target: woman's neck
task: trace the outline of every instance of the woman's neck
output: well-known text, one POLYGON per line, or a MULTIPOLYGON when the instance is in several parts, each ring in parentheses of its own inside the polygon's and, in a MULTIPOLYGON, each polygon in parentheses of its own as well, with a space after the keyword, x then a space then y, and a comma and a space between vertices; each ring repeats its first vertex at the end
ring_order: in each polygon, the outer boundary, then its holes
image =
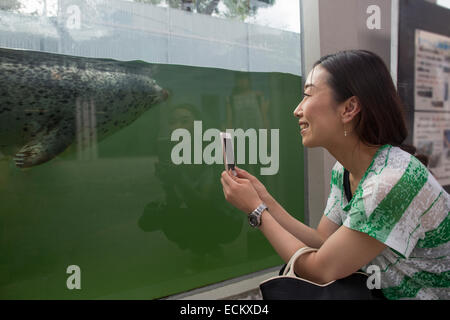
POLYGON ((347 139, 349 140, 340 145, 335 145, 326 149, 335 157, 336 160, 344 166, 344 168, 348 170, 354 180, 359 182, 364 175, 366 171, 370 165, 376 153, 380 146, 373 147, 369 147, 364 144, 359 140, 353 139, 347 139))

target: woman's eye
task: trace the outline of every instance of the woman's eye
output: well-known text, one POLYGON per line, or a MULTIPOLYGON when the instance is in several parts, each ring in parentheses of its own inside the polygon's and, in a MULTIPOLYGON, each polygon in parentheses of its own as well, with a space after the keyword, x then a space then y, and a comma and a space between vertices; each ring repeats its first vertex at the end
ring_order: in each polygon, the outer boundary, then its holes
POLYGON ((308 97, 312 96, 304 92, 303 95, 307 97, 308 97))

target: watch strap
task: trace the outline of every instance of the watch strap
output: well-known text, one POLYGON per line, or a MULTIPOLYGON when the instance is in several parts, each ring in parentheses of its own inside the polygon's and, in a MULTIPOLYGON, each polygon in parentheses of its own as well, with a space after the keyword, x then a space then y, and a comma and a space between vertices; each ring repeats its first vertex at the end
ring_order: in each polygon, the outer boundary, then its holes
POLYGON ((268 209, 267 205, 265 203, 261 203, 258 207, 249 214, 249 221, 251 226, 257 228, 255 227, 259 227, 261 224, 261 216, 264 211, 264 210, 268 209), (257 223, 252 223, 253 220, 256 219, 257 223), (253 218, 255 219, 252 219, 253 218))

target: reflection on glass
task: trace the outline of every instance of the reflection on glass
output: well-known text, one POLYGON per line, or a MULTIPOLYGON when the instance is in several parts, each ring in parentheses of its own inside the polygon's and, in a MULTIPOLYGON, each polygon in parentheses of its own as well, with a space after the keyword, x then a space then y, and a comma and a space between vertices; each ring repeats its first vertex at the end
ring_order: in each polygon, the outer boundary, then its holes
MULTIPOLYGON (((207 261, 223 259, 223 245, 232 242, 240 234, 242 226, 242 217, 234 210, 228 206, 219 204, 223 203, 223 192, 217 185, 217 180, 223 167, 215 166, 185 165, 176 165, 169 159, 171 142, 164 138, 159 138, 158 161, 155 165, 155 174, 161 182, 164 193, 164 199, 153 201, 147 204, 139 221, 140 228, 147 232, 161 230, 168 239, 174 243, 181 249, 190 251, 193 255, 191 264, 188 268, 195 270, 204 268, 207 261)), ((169 108, 169 133, 181 128, 187 129, 194 138, 194 121, 201 119, 206 123, 210 122, 200 114, 196 106, 189 104, 180 104, 169 108)))
POLYGON ((164 7, 168 7, 195 13, 209 15, 215 17, 240 21, 253 24, 262 25, 269 27, 293 32, 300 33, 299 12, 299 1, 267 0, 125 0, 150 4, 164 7))
MULTIPOLYGON (((169 7, 174 9, 226 19, 230 19, 248 23, 267 26, 273 28, 299 33, 299 5, 298 1, 267 0, 120 0, 122 1, 139 3, 161 7, 169 7)), ((60 0, 2 0, 0 3, 0 10, 15 12, 28 15, 53 17, 57 15, 59 10, 60 0)))
POLYGON ((248 17, 255 16, 259 8, 265 8, 274 4, 276 0, 126 0, 142 3, 146 3, 166 7, 168 6, 172 8, 202 14, 225 17, 228 18, 235 18, 243 21, 248 17))
POLYGON ((227 98, 227 110, 228 128, 240 128, 244 129, 253 128, 257 129, 262 128, 270 128, 268 117, 268 111, 269 105, 262 92, 258 91, 252 89, 251 79, 248 73, 235 73, 235 79, 234 86, 232 90, 231 96, 227 98))
POLYGON ((97 124, 95 107, 95 103, 93 99, 85 101, 77 97, 76 104, 76 122, 77 144, 77 152, 78 160, 93 160, 98 158, 97 137, 97 124))

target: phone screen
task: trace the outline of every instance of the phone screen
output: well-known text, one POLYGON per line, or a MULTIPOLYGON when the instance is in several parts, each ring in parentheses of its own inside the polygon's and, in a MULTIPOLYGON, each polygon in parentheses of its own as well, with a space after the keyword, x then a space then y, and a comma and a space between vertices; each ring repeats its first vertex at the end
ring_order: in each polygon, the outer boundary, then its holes
POLYGON ((234 154, 231 142, 231 139, 224 138, 225 151, 226 161, 229 170, 230 169, 234 169, 235 164, 234 163, 234 154))
POLYGON ((236 175, 235 167, 234 154, 232 139, 229 137, 223 136, 223 144, 224 152, 225 168, 227 171, 231 169, 233 174, 236 175))

